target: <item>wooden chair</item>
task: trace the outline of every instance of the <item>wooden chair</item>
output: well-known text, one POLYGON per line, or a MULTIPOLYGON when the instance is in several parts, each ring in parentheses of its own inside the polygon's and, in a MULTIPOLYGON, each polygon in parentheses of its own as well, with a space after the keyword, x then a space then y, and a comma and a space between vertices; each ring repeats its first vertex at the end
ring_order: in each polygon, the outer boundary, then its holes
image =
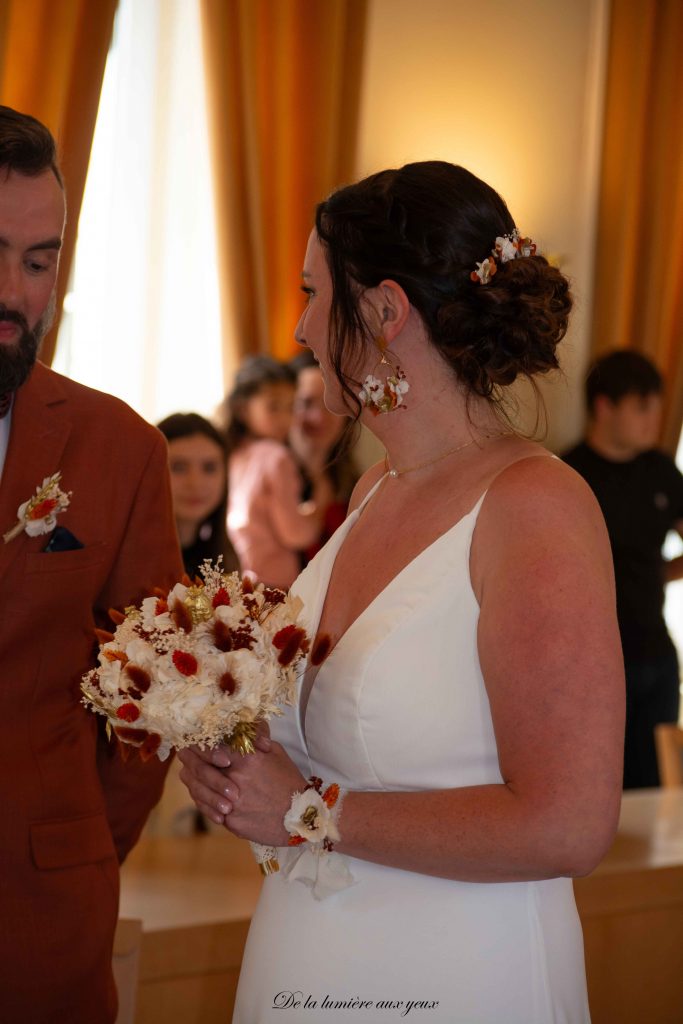
POLYGON ((655 727, 655 737, 660 780, 663 787, 670 787, 683 786, 683 729, 674 724, 660 724, 655 727))
POLYGON ((140 920, 119 919, 115 935, 113 957, 113 971, 119 999, 119 1006, 116 1024, 135 1024, 137 997, 139 961, 142 935, 142 924, 140 920))

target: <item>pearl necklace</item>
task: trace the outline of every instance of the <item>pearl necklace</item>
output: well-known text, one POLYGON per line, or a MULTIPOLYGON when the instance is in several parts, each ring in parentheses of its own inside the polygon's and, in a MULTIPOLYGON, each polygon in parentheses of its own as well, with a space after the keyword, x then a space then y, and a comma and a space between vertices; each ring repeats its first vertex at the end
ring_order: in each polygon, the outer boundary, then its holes
POLYGON ((507 432, 491 435, 484 435, 480 438, 474 438, 454 448, 448 450, 431 459, 403 469, 389 468, 388 461, 388 456, 385 456, 385 464, 389 476, 394 479, 407 474, 432 465, 471 446, 479 440, 485 440, 513 436, 513 432, 507 432))

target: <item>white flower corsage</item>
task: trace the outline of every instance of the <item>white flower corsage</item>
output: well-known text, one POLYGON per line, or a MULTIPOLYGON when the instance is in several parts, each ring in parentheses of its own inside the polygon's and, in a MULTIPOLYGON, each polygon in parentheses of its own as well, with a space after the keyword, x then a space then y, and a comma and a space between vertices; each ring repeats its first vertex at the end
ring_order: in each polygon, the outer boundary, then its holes
POLYGON ((332 857, 334 843, 340 840, 338 823, 343 795, 338 784, 334 783, 324 788, 321 778, 312 776, 306 789, 302 792, 293 794, 291 805, 284 818, 284 826, 290 834, 288 846, 293 847, 285 856, 282 872, 283 877, 289 881, 299 881, 309 887, 315 899, 322 900, 354 884, 354 879, 344 858, 335 853, 332 857))
POLYGON ((333 812, 339 800, 340 790, 338 784, 332 784, 322 791, 322 780, 316 777, 311 777, 309 786, 302 792, 293 794, 291 805, 284 818, 284 826, 290 834, 289 845, 294 846, 307 842, 315 844, 321 843, 325 849, 332 850, 334 842, 339 842, 340 836, 333 812))
POLYGON ((56 525, 58 515, 66 509, 70 503, 71 492, 66 493, 60 489, 61 472, 58 472, 44 479, 42 485, 36 488, 36 495, 20 505, 17 511, 17 523, 8 531, 4 535, 3 539, 6 544, 24 531, 32 538, 52 531, 56 525))

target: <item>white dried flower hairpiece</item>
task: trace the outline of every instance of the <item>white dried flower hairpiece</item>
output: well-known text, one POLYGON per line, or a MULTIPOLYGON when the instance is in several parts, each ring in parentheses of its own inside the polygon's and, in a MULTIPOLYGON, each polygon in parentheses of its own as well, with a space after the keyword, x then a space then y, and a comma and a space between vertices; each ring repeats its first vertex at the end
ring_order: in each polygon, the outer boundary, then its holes
POLYGON ((537 247, 530 237, 521 237, 516 227, 512 233, 496 237, 494 247, 491 251, 492 255, 486 258, 481 262, 476 262, 476 269, 470 273, 470 279, 483 285, 488 284, 497 271, 498 263, 505 263, 515 259, 532 256, 536 254, 537 247))

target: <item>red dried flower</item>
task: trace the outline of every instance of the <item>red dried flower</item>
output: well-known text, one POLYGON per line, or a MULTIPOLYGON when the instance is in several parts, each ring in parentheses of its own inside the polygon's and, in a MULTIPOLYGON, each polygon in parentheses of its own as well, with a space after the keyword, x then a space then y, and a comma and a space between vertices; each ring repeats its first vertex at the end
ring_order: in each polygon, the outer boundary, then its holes
POLYGON ((143 693, 147 692, 151 684, 151 678, 148 672, 141 667, 129 661, 124 668, 134 686, 143 693))
POLYGON ((144 741, 140 749, 140 757, 143 762, 145 762, 152 758, 157 752, 161 743, 161 735, 150 733, 144 741))
POLYGON ((276 605, 284 602, 286 595, 285 591, 278 588, 265 587, 263 591, 264 597, 267 602, 273 605, 276 605))
POLYGON ((128 703, 120 706, 117 711, 117 717, 126 722, 134 722, 140 717, 140 709, 134 704, 128 703))
POLYGON ((228 671, 226 671, 217 682, 221 690, 231 695, 235 692, 238 684, 234 676, 228 671))
POLYGON ((147 730, 134 728, 123 726, 115 726, 114 732, 118 739, 126 743, 138 746, 142 744, 149 735, 147 730))
POLYGON ((242 649, 251 650, 255 642, 255 638, 252 634, 248 625, 245 624, 231 632, 231 637, 233 646, 233 650, 237 650, 242 649))
POLYGON ((125 621, 126 616, 122 612, 115 608, 110 608, 108 611, 109 618, 117 625, 119 625, 125 621))
POLYGON ((275 634, 272 641, 273 645, 279 650, 281 650, 286 646, 290 639, 297 629, 295 625, 291 624, 284 627, 275 634))
POLYGON ((100 644, 105 644, 114 640, 114 634, 108 631, 96 628, 95 627, 94 632, 97 639, 100 644))
POLYGON ((188 677, 196 674, 198 670, 198 663, 196 658, 190 653, 177 650, 173 652, 172 659, 173 663, 178 671, 183 675, 188 677))
POLYGON ((233 644, 231 631, 223 621, 219 620, 215 620, 213 627, 213 641, 218 650, 225 653, 233 650, 233 644))
POLYGON ((58 506, 58 500, 54 498, 49 498, 40 502, 31 509, 27 516, 28 520, 39 520, 49 515, 58 506))
POLYGON ((322 633, 317 635, 314 641, 310 657, 311 665, 318 666, 326 659, 330 652, 331 646, 331 639, 330 635, 326 633, 322 633))
POLYGON ((193 626, 192 619, 189 611, 181 600, 176 600, 171 611, 171 616, 177 628, 188 633, 192 632, 193 626))
POLYGON ((168 605, 167 601, 163 598, 158 598, 155 605, 155 615, 161 615, 168 612, 168 605))
POLYGON ((252 581, 250 577, 245 576, 242 580, 241 584, 242 594, 245 595, 249 594, 253 594, 254 590, 254 586, 252 581))
POLYGON ((212 606, 214 609, 222 606, 229 606, 231 602, 227 590, 221 586, 212 599, 212 606))
POLYGON ((272 642, 275 647, 281 652, 278 658, 278 663, 284 667, 290 664, 296 657, 300 651, 306 651, 308 646, 306 635, 303 629, 294 625, 288 625, 276 633, 272 642))
POLYGON ((301 845, 308 841, 304 837, 296 835, 291 835, 288 840, 288 846, 296 846, 301 845))

